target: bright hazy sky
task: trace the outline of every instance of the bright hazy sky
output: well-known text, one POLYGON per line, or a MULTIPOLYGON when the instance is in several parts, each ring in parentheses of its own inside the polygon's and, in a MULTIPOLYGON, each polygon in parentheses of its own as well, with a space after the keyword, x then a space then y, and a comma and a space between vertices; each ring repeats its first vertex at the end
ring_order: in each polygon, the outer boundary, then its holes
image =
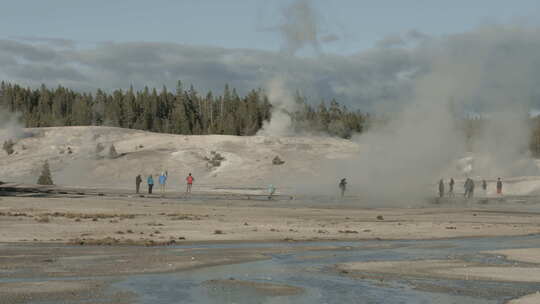
MULTIPOLYGON (((0 39, 27 38, 59 38, 73 40, 82 44, 107 41, 168 42, 192 45, 271 50, 280 50, 280 34, 276 31, 265 30, 279 25, 282 21, 282 9, 292 2, 281 0, 270 1, 258 0, 154 0, 94 0, 90 1, 74 0, 20 0, 16 1, 2 1, 0 13, 0 39)), ((464 32, 484 23, 535 22, 540 19, 539 0, 521 0, 517 1, 499 0, 344 0, 331 1, 313 0, 312 4, 320 18, 321 32, 336 35, 341 39, 323 46, 324 52, 348 54, 373 46, 375 42, 386 36, 414 29, 429 35, 437 35, 464 32)))

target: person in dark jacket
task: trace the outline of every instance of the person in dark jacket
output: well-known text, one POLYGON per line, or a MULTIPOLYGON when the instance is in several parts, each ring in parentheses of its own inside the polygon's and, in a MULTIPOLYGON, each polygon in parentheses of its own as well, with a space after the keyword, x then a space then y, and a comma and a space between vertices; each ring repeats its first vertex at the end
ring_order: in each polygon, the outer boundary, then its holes
POLYGON ((464 197, 467 198, 468 196, 469 187, 470 179, 468 178, 467 177, 464 183, 464 197))
POLYGON ((449 187, 448 196, 450 197, 454 197, 454 193, 453 191, 455 182, 453 178, 451 178, 449 183, 449 187))
POLYGON ((136 181, 135 179, 136 187, 136 193, 138 194, 140 189, 140 185, 142 182, 142 178, 140 174, 136 176, 136 181))
POLYGON ((474 196, 474 192, 475 184, 473 180, 471 179, 469 179, 469 186, 467 199, 468 197, 469 199, 473 197, 474 196))
POLYGON ((339 184, 339 187, 341 191, 341 197, 344 197, 344 194, 346 190, 347 183, 346 178, 345 178, 341 179, 341 180, 339 184))
POLYGON ((149 175, 147 179, 148 189, 148 194, 152 194, 152 190, 154 185, 154 181, 152 175, 149 175))
POLYGON ((500 176, 497 181, 496 187, 497 189, 497 193, 498 195, 502 195, 502 189, 503 185, 500 176))
POLYGON ((438 187, 439 189, 439 197, 441 197, 441 199, 444 195, 444 183, 443 179, 440 179, 438 187))

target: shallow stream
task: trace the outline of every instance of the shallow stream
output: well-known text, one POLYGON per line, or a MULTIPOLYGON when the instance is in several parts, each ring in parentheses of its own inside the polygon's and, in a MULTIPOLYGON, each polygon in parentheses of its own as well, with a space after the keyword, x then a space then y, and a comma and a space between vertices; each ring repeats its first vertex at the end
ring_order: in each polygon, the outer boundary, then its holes
MULTIPOLYGON (((534 236, 412 241, 370 241, 356 242, 280 243, 209 245, 197 246, 200 250, 234 248, 244 247, 249 248, 307 246, 315 249, 285 254, 270 254, 268 260, 221 266, 210 267, 170 274, 136 275, 122 278, 111 287, 116 290, 130 291, 136 294, 138 303, 150 304, 175 303, 329 303, 504 303, 508 300, 540 290, 540 285, 532 283, 511 283, 482 281, 437 279, 406 277, 390 277, 382 279, 358 279, 347 276, 334 269, 335 264, 346 262, 442 259, 454 259, 491 264, 516 264, 499 256, 480 253, 483 251, 516 248, 540 247, 540 236, 534 236), (269 294, 248 286, 229 284, 224 286, 204 283, 210 280, 233 280, 288 285, 303 288, 304 292, 293 295, 281 295, 269 294), (340 248, 328 250, 328 246, 340 248)), ((176 248, 190 248, 184 245, 176 248)))

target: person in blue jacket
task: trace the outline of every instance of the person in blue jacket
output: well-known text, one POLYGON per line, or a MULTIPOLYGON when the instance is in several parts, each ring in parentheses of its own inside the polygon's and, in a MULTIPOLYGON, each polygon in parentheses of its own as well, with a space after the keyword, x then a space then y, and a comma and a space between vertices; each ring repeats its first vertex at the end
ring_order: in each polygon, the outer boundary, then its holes
POLYGON ((149 175, 147 179, 148 187, 148 194, 152 194, 152 189, 154 185, 154 181, 152 175, 149 175))
POLYGON ((165 191, 165 188, 167 180, 167 173, 163 171, 159 177, 159 183, 162 196, 163 195, 165 191))

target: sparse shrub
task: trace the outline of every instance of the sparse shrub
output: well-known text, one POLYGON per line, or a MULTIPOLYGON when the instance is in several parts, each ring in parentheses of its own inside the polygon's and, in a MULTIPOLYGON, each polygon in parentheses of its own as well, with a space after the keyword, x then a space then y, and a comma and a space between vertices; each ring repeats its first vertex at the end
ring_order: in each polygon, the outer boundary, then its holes
POLYGON ((114 145, 115 144, 112 144, 109 149, 109 155, 108 153, 109 158, 113 159, 118 157, 118 154, 114 145))
POLYGON ((225 159, 221 154, 216 152, 217 151, 211 151, 211 156, 212 154, 213 158, 220 161, 225 159))
POLYGON ((226 159, 220 154, 215 151, 211 151, 210 156, 211 157, 204 157, 204 159, 208 162, 207 166, 211 169, 220 166, 222 161, 226 159))
POLYGON ((4 140, 3 147, 4 151, 9 155, 13 154, 14 153, 14 149, 13 148, 15 144, 10 138, 9 140, 5 141, 4 140))
POLYGON ((285 161, 281 160, 279 156, 275 156, 273 160, 272 161, 273 165, 281 165, 285 163, 285 161))
POLYGON ((343 138, 350 138, 351 134, 351 130, 341 121, 337 120, 339 121, 333 121, 328 124, 328 132, 332 135, 337 136, 343 138))
POLYGON ((50 220, 48 216, 49 215, 42 215, 37 218, 36 219, 37 222, 42 223, 49 223, 50 221, 50 220))
POLYGON ((218 235, 216 234, 224 234, 222 230, 216 230, 215 229, 214 234, 218 235))
POLYGON ((98 143, 96 146, 96 154, 98 154, 102 152, 105 148, 103 144, 102 143, 98 143))
POLYGON ((38 179, 37 183, 40 185, 51 185, 55 184, 53 182, 51 173, 48 161, 45 161, 45 162, 42 168, 41 174, 38 179))

